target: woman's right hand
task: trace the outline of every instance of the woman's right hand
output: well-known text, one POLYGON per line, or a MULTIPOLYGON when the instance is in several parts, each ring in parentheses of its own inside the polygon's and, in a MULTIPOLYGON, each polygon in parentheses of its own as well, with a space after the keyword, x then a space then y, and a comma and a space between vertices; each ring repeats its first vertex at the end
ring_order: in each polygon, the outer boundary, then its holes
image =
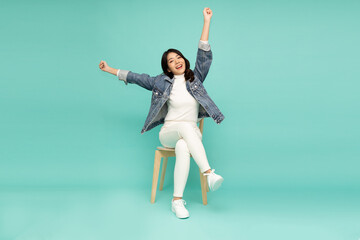
POLYGON ((105 61, 101 60, 100 65, 99 63, 99 68, 103 71, 108 72, 109 68, 109 67, 105 61))

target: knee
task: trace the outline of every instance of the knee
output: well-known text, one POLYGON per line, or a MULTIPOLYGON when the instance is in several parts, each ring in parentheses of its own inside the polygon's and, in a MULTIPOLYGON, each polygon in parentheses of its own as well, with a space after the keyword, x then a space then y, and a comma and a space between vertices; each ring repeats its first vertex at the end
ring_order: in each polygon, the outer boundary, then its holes
POLYGON ((187 144, 184 139, 179 139, 176 144, 175 149, 176 154, 181 152, 182 153, 186 153, 190 154, 190 152, 188 148, 187 144))

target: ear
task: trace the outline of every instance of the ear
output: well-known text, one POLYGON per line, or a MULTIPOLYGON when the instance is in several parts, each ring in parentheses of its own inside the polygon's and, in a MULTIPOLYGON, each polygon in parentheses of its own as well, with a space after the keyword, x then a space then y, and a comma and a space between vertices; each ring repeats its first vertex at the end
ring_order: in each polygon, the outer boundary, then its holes
POLYGON ((170 72, 172 71, 168 68, 167 71, 170 72))

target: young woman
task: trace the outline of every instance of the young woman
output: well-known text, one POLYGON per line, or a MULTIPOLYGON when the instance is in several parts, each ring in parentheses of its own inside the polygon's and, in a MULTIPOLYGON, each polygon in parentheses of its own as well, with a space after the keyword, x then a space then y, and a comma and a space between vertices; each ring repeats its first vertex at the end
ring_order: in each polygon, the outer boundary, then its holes
POLYGON ((204 16, 204 23, 202 33, 198 47, 197 56, 194 71, 191 70, 189 61, 185 58, 181 52, 175 49, 169 49, 163 53, 161 62, 163 73, 155 77, 151 77, 146 74, 140 74, 125 70, 110 68, 105 61, 101 61, 99 65, 100 69, 104 71, 115 75, 127 85, 129 83, 136 84, 152 92, 151 106, 141 134, 159 125, 164 123, 159 133, 159 138, 162 145, 171 148, 175 148, 176 158, 174 173, 174 192, 172 202, 172 210, 178 218, 185 218, 189 217, 189 213, 185 207, 186 203, 182 198, 184 190, 187 181, 190 165, 190 153, 202 172, 207 178, 208 186, 211 191, 217 190, 221 185, 224 179, 219 175, 214 173, 215 169, 210 168, 202 141, 202 136, 197 124, 200 118, 210 117, 219 125, 224 118, 223 115, 215 104, 211 99, 204 88, 203 83, 208 73, 212 60, 212 53, 208 40, 210 22, 212 15, 212 10, 209 8, 204 8, 203 12, 204 16))

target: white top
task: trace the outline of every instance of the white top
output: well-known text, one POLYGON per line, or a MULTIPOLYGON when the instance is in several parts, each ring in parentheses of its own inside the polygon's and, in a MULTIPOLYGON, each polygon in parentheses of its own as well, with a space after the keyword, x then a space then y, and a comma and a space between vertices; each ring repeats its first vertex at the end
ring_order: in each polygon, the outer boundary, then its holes
POLYGON ((195 98, 187 91, 186 87, 185 74, 175 75, 173 86, 168 101, 166 102, 168 107, 168 112, 165 118, 165 123, 171 121, 184 121, 197 122, 198 120, 199 104, 195 98))

